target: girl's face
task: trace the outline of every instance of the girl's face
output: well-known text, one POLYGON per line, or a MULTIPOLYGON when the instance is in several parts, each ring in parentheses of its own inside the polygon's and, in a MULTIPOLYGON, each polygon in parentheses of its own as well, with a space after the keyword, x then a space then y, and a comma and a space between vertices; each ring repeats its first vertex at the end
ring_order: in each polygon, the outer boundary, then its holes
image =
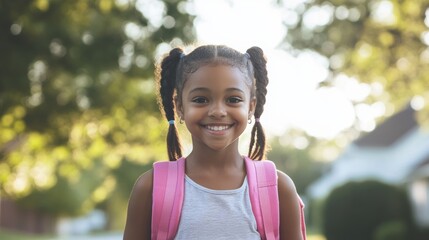
POLYGON ((249 117, 253 115, 254 110, 256 103, 256 99, 251 96, 250 87, 246 83, 245 76, 239 69, 226 65, 218 64, 202 66, 186 80, 182 92, 182 98, 177 101, 178 112, 182 117, 192 137, 194 148, 199 147, 206 147, 218 151, 224 149, 234 143, 238 148, 238 138, 246 128, 249 117))

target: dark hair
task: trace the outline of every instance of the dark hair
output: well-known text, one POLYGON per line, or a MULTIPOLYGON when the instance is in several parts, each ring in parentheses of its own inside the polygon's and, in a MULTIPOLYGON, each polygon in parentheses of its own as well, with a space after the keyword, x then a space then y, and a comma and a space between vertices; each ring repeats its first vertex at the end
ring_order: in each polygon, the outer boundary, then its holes
MULTIPOLYGON (((238 68, 246 77, 246 81, 251 88, 251 97, 256 96, 256 106, 254 114, 255 118, 259 119, 263 112, 266 98, 268 79, 266 67, 266 60, 263 51, 258 47, 253 47, 249 49, 243 54, 231 48, 221 45, 205 45, 197 48, 185 56, 181 48, 175 48, 170 51, 168 55, 163 58, 161 64, 157 66, 156 72, 158 81, 159 95, 158 101, 161 109, 168 121, 175 119, 174 98, 177 97, 178 101, 181 101, 181 95, 184 84, 191 74, 198 70, 201 67, 210 64, 226 64, 238 68)), ((252 129, 249 150, 248 154, 250 158, 260 160, 265 157, 266 142, 263 128, 260 121, 256 120, 252 129)), ((168 155, 170 162, 182 157, 180 140, 178 136, 177 130, 174 124, 170 124, 167 137, 167 143, 168 155)))

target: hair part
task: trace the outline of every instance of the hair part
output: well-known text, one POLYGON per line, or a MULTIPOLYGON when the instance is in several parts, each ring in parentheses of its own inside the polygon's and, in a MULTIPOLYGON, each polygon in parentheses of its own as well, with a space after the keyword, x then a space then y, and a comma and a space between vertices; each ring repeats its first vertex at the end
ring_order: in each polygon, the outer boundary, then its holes
MULTIPOLYGON (((188 78, 201 67, 211 64, 223 64, 235 67, 243 73, 250 88, 251 96, 256 98, 256 105, 254 114, 255 118, 259 118, 263 112, 266 97, 268 80, 266 66, 266 61, 263 51, 258 47, 253 47, 249 49, 243 54, 229 47, 222 45, 205 45, 197 48, 185 56, 181 48, 174 48, 162 59, 161 64, 157 66, 156 71, 159 91, 158 102, 161 110, 164 114, 167 120, 175 120, 175 110, 174 97, 180 102, 182 101, 182 91, 185 83, 188 78)), ((265 157, 266 147, 266 141, 263 127, 259 121, 255 121, 252 131, 248 157, 259 161, 265 157)), ((176 126, 170 123, 167 138, 167 147, 169 160, 174 161, 182 156, 181 145, 176 126)))

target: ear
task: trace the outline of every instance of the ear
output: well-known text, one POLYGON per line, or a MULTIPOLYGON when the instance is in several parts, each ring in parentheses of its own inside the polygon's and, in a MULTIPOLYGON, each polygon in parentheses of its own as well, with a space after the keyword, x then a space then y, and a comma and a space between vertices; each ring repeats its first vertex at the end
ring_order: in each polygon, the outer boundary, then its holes
POLYGON ((175 96, 174 99, 175 108, 178 115, 182 117, 183 119, 184 115, 183 106, 181 101, 176 97, 178 96, 175 96))
POLYGON ((257 101, 256 97, 252 97, 249 103, 249 117, 253 116, 255 111, 257 101))

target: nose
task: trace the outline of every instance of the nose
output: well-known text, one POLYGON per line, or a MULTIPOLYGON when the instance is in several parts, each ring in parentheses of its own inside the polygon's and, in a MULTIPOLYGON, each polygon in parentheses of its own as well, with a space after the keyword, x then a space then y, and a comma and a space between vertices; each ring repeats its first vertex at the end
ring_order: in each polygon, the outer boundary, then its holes
POLYGON ((224 103, 222 102, 215 102, 211 104, 209 112, 209 116, 215 118, 221 118, 226 116, 227 115, 226 111, 226 107, 224 103))

